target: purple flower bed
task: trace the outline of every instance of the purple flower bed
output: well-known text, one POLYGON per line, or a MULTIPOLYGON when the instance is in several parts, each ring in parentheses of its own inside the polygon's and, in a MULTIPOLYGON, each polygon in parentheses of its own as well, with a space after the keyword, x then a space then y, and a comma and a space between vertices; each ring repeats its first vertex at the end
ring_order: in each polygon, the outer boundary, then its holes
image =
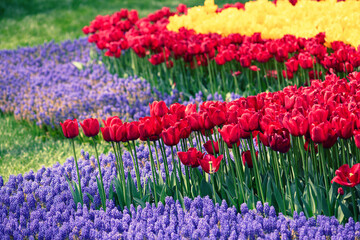
POLYGON ((135 77, 120 78, 108 72, 105 66, 90 58, 91 47, 85 38, 78 40, 64 42, 60 44, 50 43, 30 48, 20 48, 16 50, 4 50, 0 51, 0 106, 1 111, 14 113, 16 118, 34 121, 39 125, 56 125, 61 121, 75 117, 82 119, 92 116, 103 117, 117 115, 126 120, 132 120, 149 114, 148 104, 154 100, 161 99, 170 104, 180 98, 175 90, 173 96, 161 95, 155 88, 153 92, 150 86, 145 80, 135 77))
MULTIPOLYGON (((255 210, 250 210, 244 203, 239 214, 234 207, 228 207, 224 200, 221 205, 215 204, 208 197, 202 198, 198 197, 193 200, 184 197, 184 210, 178 202, 166 197, 165 203, 159 203, 158 207, 148 204, 143 208, 137 208, 131 207, 120 212, 112 201, 107 201, 107 211, 99 210, 100 201, 95 178, 98 174, 95 158, 82 151, 82 160, 79 161, 83 190, 94 197, 94 203, 90 203, 89 198, 84 194, 84 206, 79 205, 76 209, 68 184, 65 179, 65 175, 76 180, 76 171, 73 159, 68 159, 64 165, 56 164, 51 168, 43 168, 35 173, 31 171, 23 175, 10 176, 9 181, 5 184, 0 176, 0 233, 1 239, 125 239, 295 239, 354 239, 360 237, 360 223, 355 223, 351 218, 347 224, 342 225, 333 217, 320 216, 308 219, 302 214, 295 213, 293 218, 288 218, 276 213, 275 209, 267 204, 258 203, 255 210)), ((102 154, 100 158, 106 192, 108 192, 111 180, 116 176, 115 157, 111 152, 108 156, 102 154)), ((137 148, 141 168, 141 176, 144 181, 151 176, 151 168, 148 160, 149 152, 143 145, 137 148)), ((125 166, 131 173, 135 180, 135 175, 130 154, 125 152, 123 156, 125 166)), ((168 161, 171 168, 170 150, 167 149, 168 161)))
MULTIPOLYGON (((49 125, 54 126, 69 118, 77 118, 81 120, 93 116, 104 118, 110 116, 117 115, 124 120, 131 121, 150 114, 148 104, 156 100, 163 100, 169 105, 174 102, 181 102, 181 95, 175 89, 171 96, 162 94, 155 89, 151 89, 150 84, 144 80, 136 77, 119 78, 115 75, 110 74, 104 65, 99 63, 101 59, 94 60, 89 56, 98 56, 85 37, 74 41, 67 41, 57 44, 53 42, 35 47, 27 47, 14 50, 0 50, 0 57, 0 111, 14 113, 16 118, 34 121, 39 125, 49 125)), ((200 102, 206 98, 200 93, 190 100, 192 102, 200 102)), ((216 93, 213 100, 222 100, 221 96, 216 93)), ((207 100, 213 99, 210 95, 207 100)), ((238 97, 232 94, 232 98, 238 97)))

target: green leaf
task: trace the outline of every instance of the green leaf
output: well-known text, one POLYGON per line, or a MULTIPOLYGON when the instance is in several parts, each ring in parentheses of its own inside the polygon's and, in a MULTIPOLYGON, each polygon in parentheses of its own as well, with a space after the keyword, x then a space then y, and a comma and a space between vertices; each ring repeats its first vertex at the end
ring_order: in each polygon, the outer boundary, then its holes
POLYGON ((212 197, 212 189, 211 184, 205 181, 205 177, 201 182, 200 187, 200 196, 203 197, 207 196, 212 197))
POLYGON ((269 175, 266 187, 266 202, 268 202, 271 206, 272 204, 272 186, 271 188, 272 184, 270 183, 274 182, 272 178, 271 180, 271 178, 269 175))
POLYGON ((273 195, 275 198, 278 206, 281 212, 286 213, 286 209, 284 208, 284 204, 282 194, 284 193, 280 193, 280 192, 276 186, 274 182, 272 182, 273 188, 273 195))
POLYGON ((352 214, 350 210, 341 202, 339 203, 338 212, 338 219, 341 224, 345 219, 347 219, 352 216, 352 214))
POLYGON ((145 202, 142 200, 136 197, 133 198, 133 199, 136 204, 141 206, 143 209, 145 206, 145 202))
POLYGON ((86 194, 92 203, 94 201, 94 197, 88 193, 86 191, 86 194))

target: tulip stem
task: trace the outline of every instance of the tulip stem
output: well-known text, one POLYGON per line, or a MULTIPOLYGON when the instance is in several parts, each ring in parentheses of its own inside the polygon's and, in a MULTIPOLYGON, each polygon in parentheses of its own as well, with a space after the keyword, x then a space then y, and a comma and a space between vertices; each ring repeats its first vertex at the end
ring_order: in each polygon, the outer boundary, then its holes
MULTIPOLYGON (((119 181, 123 182, 121 180, 121 175, 118 157, 117 150, 116 152, 115 146, 113 142, 111 142, 112 148, 113 148, 116 161, 116 168, 118 175, 119 181)), ((123 186, 124 188, 124 184, 122 184, 123 186)), ((124 196, 125 198, 125 195, 124 196)))
POLYGON ((78 164, 76 156, 75 145, 73 137, 71 140, 74 154, 74 158, 76 166, 78 180, 79 186, 80 195, 81 199, 81 203, 83 206, 83 197, 81 185, 81 181, 79 171, 78 164))
POLYGON ((215 181, 214 183, 215 180, 213 176, 214 175, 210 173, 209 175, 210 175, 212 187, 213 189, 213 199, 214 205, 217 201, 216 200, 216 196, 215 181))
MULTIPOLYGON (((137 180, 137 184, 138 190, 140 193, 140 197, 142 197, 142 190, 140 176, 138 160, 137 155, 135 143, 134 139, 132 142, 133 144, 134 154, 135 158, 135 162, 133 161, 134 166, 137 180)), ((130 151, 132 151, 131 147, 131 143, 129 141, 128 143, 130 147, 130 151)))
POLYGON ((149 148, 149 153, 151 164, 152 169, 153 183, 154 191, 153 195, 154 194, 155 202, 156 208, 157 206, 157 202, 158 204, 157 198, 156 187, 157 181, 156 183, 155 171, 154 160, 152 154, 149 138, 147 140, 148 150, 149 148))
POLYGON ((171 146, 171 150, 172 158, 173 169, 172 174, 174 174, 175 178, 175 183, 176 183, 175 185, 176 189, 177 199, 179 199, 178 184, 178 180, 176 174, 176 167, 174 155, 173 146, 171 146))
MULTIPOLYGON (((170 186, 170 176, 168 167, 167 157, 164 151, 163 150, 162 145, 160 141, 161 140, 158 140, 159 142, 158 141, 160 148, 163 158, 164 166, 165 167, 166 179, 167 184, 170 186)), ((155 141, 154 144, 155 146, 155 141)))
POLYGON ((163 179, 162 178, 161 170, 160 168, 160 164, 158 151, 155 140, 154 143, 153 141, 156 157, 157 162, 156 166, 158 171, 159 178, 163 179))
POLYGON ((255 180, 256 184, 259 192, 260 193, 260 197, 263 203, 265 203, 265 199, 264 196, 260 179, 260 175, 258 167, 256 155, 252 140, 252 133, 251 135, 251 139, 248 140, 248 142, 250 149, 252 157, 253 164, 255 169, 255 175, 256 173, 255 180))
MULTIPOLYGON (((232 161, 230 155, 228 147, 225 148, 225 149, 228 161, 228 167, 229 165, 231 175, 233 179, 235 188, 235 192, 237 200, 236 202, 240 202, 239 191, 240 191, 239 189, 239 185, 241 184, 237 184, 237 182, 235 176, 234 170, 231 166, 230 168, 230 161, 232 161)), ((243 198, 245 197, 243 192, 243 188, 241 191, 242 192, 242 196, 243 198)), ((237 207, 239 211, 240 204, 237 207)), ((234 157, 235 161, 237 160, 235 156, 234 157)), ((242 185, 241 186, 242 188, 242 185)))
POLYGON ((358 216, 358 205, 356 204, 355 195, 354 187, 350 187, 351 191, 353 205, 354 211, 354 218, 355 222, 357 222, 358 216))
POLYGON ((103 181, 102 175, 100 162, 99 160, 99 156, 97 148, 97 145, 95 140, 93 136, 92 140, 93 139, 95 151, 96 153, 98 166, 99 172, 101 183, 101 188, 102 188, 100 193, 102 196, 103 194, 102 199, 103 210, 106 211, 106 197, 103 181))
POLYGON ((118 151, 119 164, 119 168, 121 172, 122 178, 123 189, 123 193, 124 197, 126 196, 125 179, 125 174, 123 161, 122 156, 122 152, 121 148, 120 143, 117 143, 118 151))

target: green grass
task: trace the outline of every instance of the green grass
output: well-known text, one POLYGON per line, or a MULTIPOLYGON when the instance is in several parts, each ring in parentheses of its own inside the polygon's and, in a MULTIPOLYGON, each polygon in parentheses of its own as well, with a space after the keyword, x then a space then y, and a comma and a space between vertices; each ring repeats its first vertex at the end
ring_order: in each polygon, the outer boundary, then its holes
MULTIPOLYGON (((43 166, 49 167, 57 162, 64 163, 68 157, 73 156, 73 151, 69 140, 60 135, 59 131, 48 131, 46 132, 38 127, 30 126, 29 123, 22 121, 16 121, 13 116, 9 115, 0 114, 0 175, 7 181, 10 174, 16 175, 20 173, 24 173, 32 169, 35 171, 43 166)), ((89 142, 85 142, 79 139, 79 136, 75 144, 77 157, 81 158, 80 150, 83 149, 93 155, 95 155, 95 151, 89 142)), ((110 150, 110 146, 101 140, 99 147, 99 153, 106 153, 110 150)))

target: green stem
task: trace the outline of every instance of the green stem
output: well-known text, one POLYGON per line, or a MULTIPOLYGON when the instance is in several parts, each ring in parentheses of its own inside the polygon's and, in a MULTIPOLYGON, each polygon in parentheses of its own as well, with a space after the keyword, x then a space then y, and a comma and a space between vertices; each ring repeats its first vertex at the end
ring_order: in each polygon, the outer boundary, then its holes
POLYGON ((106 196, 104 187, 102 174, 101 169, 100 161, 99 160, 99 156, 97 148, 97 145, 95 140, 93 136, 93 138, 94 146, 97 158, 98 168, 99 168, 99 172, 101 183, 103 198, 105 201, 104 203, 103 201, 103 207, 104 211, 106 210, 106 196))
POLYGON ((76 154, 75 147, 74 139, 72 139, 72 145, 74 154, 74 158, 76 166, 78 180, 79 186, 80 195, 81 199, 81 203, 83 206, 83 196, 82 192, 81 183, 80 175, 78 165, 76 154))
MULTIPOLYGON (((140 197, 142 197, 142 190, 140 176, 138 160, 137 155, 136 148, 134 140, 132 141, 133 145, 134 153, 135 158, 135 162, 134 163, 134 159, 133 157, 133 162, 135 170, 137 180, 137 184, 138 190, 140 193, 140 197)), ((131 143, 129 141, 128 143, 130 147, 130 151, 132 151, 131 147, 131 143)))
POLYGON ((152 170, 153 182, 154 191, 153 195, 154 193, 155 203, 155 204, 157 208, 157 203, 158 203, 157 199, 156 186, 157 182, 156 184, 155 170, 154 161, 152 154, 150 143, 149 139, 147 139, 147 143, 149 151, 150 158, 152 170))

